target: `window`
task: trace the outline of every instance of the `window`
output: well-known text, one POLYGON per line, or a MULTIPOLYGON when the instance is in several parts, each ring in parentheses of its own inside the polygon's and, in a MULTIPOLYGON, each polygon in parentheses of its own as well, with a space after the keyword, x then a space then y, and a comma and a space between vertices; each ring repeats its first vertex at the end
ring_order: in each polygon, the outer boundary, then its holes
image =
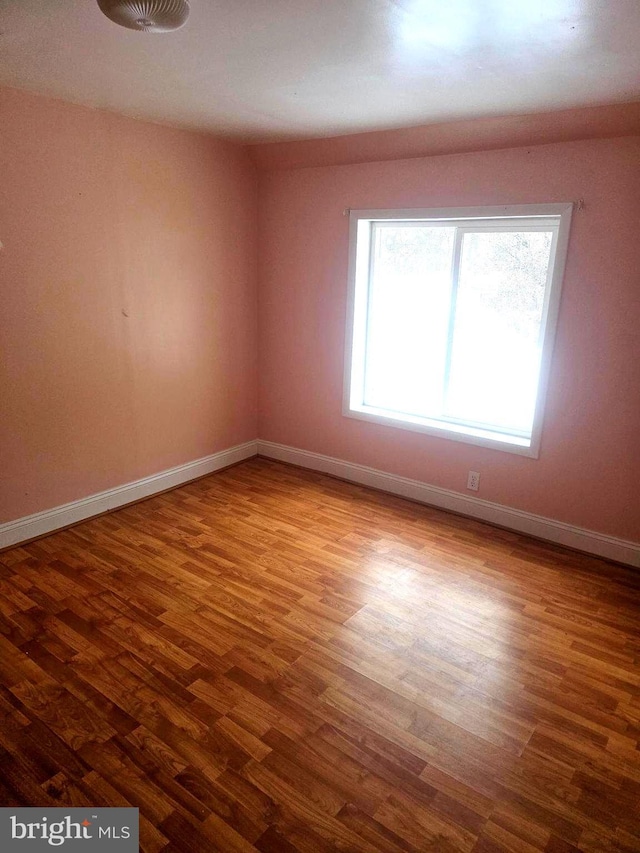
POLYGON ((350 290, 347 330, 344 415, 538 457, 546 381, 549 369, 572 206, 566 204, 451 210, 351 211, 350 290))

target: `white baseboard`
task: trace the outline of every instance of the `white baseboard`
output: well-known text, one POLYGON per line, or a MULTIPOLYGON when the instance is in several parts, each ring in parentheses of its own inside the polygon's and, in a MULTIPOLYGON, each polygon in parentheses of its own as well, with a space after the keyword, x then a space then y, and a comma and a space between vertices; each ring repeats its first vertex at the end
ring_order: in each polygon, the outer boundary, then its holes
POLYGON ((368 486, 422 503, 457 513, 597 556, 640 568, 640 543, 624 540, 452 491, 357 464, 311 452, 267 441, 260 440, 248 442, 142 479, 48 510, 0 525, 0 550, 24 542, 188 482, 259 454, 263 456, 329 474, 348 481, 368 486))
POLYGON ((257 451, 257 441, 250 441, 136 481, 47 510, 0 525, 0 549, 5 548, 35 538, 136 501, 175 487, 256 455, 257 451))
POLYGON ((315 453, 267 441, 258 440, 258 453, 262 456, 322 472, 356 483, 368 486, 439 508, 444 509, 594 555, 640 568, 640 543, 631 542, 505 506, 371 468, 315 453))

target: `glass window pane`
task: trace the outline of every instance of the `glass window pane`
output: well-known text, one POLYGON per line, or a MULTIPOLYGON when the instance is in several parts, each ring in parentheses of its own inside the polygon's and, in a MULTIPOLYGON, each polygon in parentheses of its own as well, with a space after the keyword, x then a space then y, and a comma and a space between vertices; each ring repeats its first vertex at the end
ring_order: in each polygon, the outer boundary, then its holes
POLYGON ((538 380, 540 353, 540 331, 553 232, 549 231, 466 232, 463 236, 448 388, 445 400, 445 413, 448 417, 529 433, 532 426, 538 380))
POLYGON ((451 269, 455 228, 414 225, 393 225, 376 224, 373 229, 372 262, 369 296, 364 401, 366 405, 419 415, 428 415, 441 408, 451 283, 451 269))

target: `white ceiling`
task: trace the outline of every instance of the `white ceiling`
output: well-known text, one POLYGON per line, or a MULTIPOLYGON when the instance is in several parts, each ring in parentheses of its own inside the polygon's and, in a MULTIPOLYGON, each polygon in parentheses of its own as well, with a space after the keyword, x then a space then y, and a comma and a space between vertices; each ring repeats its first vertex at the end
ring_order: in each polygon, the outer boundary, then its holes
POLYGON ((172 34, 146 34, 121 29, 103 16, 94 0, 0 0, 0 83, 161 122, 167 122, 249 140, 305 138, 494 115, 538 112, 562 108, 640 100, 640 0, 191 0, 191 14, 186 27, 172 34))

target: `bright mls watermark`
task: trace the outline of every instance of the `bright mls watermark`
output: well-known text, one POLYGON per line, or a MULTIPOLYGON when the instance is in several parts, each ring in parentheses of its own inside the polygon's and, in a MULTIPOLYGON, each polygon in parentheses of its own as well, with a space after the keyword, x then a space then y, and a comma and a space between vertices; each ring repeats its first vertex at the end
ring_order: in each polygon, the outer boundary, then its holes
POLYGON ((0 808, 0 852, 5 853, 36 853, 54 848, 85 853, 96 850, 100 853, 139 853, 139 812, 137 808, 116 807, 112 808, 0 808))

